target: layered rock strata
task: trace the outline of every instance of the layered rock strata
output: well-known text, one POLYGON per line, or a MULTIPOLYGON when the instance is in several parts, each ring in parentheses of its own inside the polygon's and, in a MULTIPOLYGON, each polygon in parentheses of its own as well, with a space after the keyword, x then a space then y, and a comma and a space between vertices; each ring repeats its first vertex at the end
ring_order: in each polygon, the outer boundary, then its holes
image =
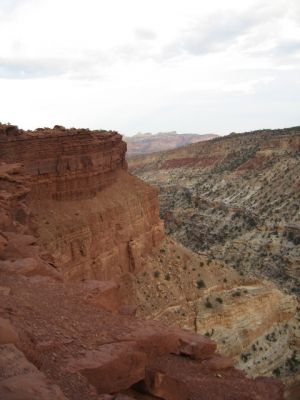
MULTIPOLYGON (((165 311, 159 314, 163 318, 180 319, 182 324, 190 315, 189 326, 196 318, 196 329, 215 338, 220 348, 228 354, 237 355, 240 367, 255 373, 271 373, 283 377, 288 381, 299 374, 300 359, 299 348, 300 329, 299 320, 299 304, 284 294, 288 292, 300 296, 299 263, 300 257, 299 214, 300 138, 300 127, 278 130, 267 130, 234 134, 170 151, 131 158, 129 164, 130 170, 138 176, 159 189, 161 215, 165 222, 167 233, 206 259, 212 265, 220 263, 228 271, 229 266, 235 268, 241 280, 245 278, 246 282, 229 283, 228 277, 223 277, 228 281, 226 289, 213 287, 211 292, 200 268, 199 286, 203 294, 202 301, 192 302, 193 307, 171 307, 162 307, 165 311), (264 282, 265 277, 274 282, 284 293, 264 282), (201 289, 202 281, 206 282, 206 288, 201 289), (249 285, 249 277, 255 280, 249 285)), ((165 285, 172 286, 169 281, 157 278, 165 285)), ((198 282, 195 276, 194 285, 198 282)), ((186 276, 186 271, 180 274, 186 276)))
POLYGON ((279 374, 283 376, 294 375, 297 362, 293 363, 294 355, 299 347, 299 323, 297 313, 298 304, 296 298, 281 292, 273 283, 252 277, 241 276, 238 272, 216 260, 212 260, 204 255, 196 255, 167 238, 157 250, 149 257, 147 270, 138 274, 136 278, 136 296, 138 300, 138 314, 144 317, 163 321, 173 326, 177 326, 197 332, 211 338, 217 342, 219 351, 233 358, 238 366, 252 376, 279 374))
POLYGON ((44 251, 43 258, 62 273, 66 279, 110 279, 118 277, 126 272, 138 270, 142 256, 148 254, 164 236, 163 225, 159 218, 158 205, 156 191, 126 172, 127 168, 125 157, 126 145, 119 134, 115 132, 108 132, 57 128, 25 132, 12 126, 3 126, 0 130, 0 160, 11 164, 17 162, 22 164, 30 186, 30 191, 27 196, 27 201, 30 212, 30 222, 32 229, 36 229, 39 244, 44 251))
POLYGON ((228 136, 174 150, 131 159, 130 168, 133 173, 160 189, 161 214, 166 223, 167 232, 171 234, 185 245, 195 251, 204 252, 233 266, 243 272, 254 273, 274 280, 294 293, 299 293, 299 282, 300 236, 299 232, 300 216, 299 207, 300 127, 278 130, 269 130, 250 132, 242 134, 232 134, 228 136))

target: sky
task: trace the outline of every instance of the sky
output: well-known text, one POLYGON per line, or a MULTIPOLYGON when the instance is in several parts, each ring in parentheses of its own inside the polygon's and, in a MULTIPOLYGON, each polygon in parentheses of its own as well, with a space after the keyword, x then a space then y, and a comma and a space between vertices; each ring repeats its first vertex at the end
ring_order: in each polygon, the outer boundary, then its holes
POLYGON ((121 134, 132 135, 138 132, 158 132, 175 130, 180 133, 213 133, 224 134, 266 128, 279 128, 300 125, 300 0, 78 0, 0 0, 0 122, 15 124, 24 129, 59 125, 97 129, 118 130, 121 134))

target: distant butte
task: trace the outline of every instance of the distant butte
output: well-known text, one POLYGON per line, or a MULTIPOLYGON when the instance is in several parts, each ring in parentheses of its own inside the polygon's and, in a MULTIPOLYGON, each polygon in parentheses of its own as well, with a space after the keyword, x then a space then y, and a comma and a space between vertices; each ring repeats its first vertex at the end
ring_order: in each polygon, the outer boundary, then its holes
POLYGON ((148 133, 140 133, 133 136, 124 136, 124 139, 127 144, 127 157, 129 158, 136 155, 142 154, 146 154, 163 151, 176 148, 190 144, 198 142, 205 141, 218 137, 218 134, 196 134, 192 133, 180 134, 174 131, 169 132, 161 132, 156 134, 148 133))

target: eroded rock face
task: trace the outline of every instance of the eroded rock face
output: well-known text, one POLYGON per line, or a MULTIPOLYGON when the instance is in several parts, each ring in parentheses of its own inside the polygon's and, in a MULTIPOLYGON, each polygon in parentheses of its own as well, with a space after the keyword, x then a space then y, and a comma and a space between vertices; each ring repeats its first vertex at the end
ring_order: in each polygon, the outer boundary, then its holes
POLYGON ((299 333, 297 315, 298 303, 295 297, 282 292, 273 284, 254 277, 242 276, 235 270, 218 261, 209 259, 206 255, 197 255, 167 238, 157 250, 149 257, 147 271, 136 275, 136 290, 138 301, 138 315, 145 317, 163 321, 173 326, 179 326, 202 334, 216 341, 220 352, 234 358, 237 365, 251 376, 276 374, 279 367, 288 375, 294 372, 294 367, 291 363, 295 352, 298 348, 299 333))
POLYGON ((126 145, 119 134, 115 132, 97 131, 91 131, 83 129, 73 129, 67 130, 62 127, 56 127, 52 129, 39 129, 33 132, 15 129, 13 134, 2 125, 0 129, 0 141, 1 145, 0 156, 1 161, 12 164, 16 162, 24 164, 24 169, 32 178, 30 197, 35 198, 48 198, 60 200, 86 198, 93 196, 99 190, 114 181, 114 174, 119 168, 126 169, 125 155, 126 145))
MULTIPOLYGON (((15 218, 25 225, 27 221, 39 238, 37 244, 44 250, 43 259, 63 273, 65 279, 114 279, 127 272, 133 272, 139 269, 141 258, 146 255, 157 245, 164 235, 163 225, 159 218, 158 204, 155 190, 127 173, 125 157, 126 145, 119 134, 112 132, 66 129, 61 127, 27 132, 3 126, 0 130, 0 160, 11 164, 18 161, 23 164, 24 172, 29 177, 25 182, 28 190, 27 201, 29 210, 20 210, 15 218)), ((34 262, 30 263, 28 258, 28 266, 10 265, 16 269, 23 268, 36 269, 34 262)))
POLYGON ((283 388, 280 384, 276 385, 275 380, 271 392, 268 385, 273 381, 267 378, 254 380, 250 382, 241 372, 229 367, 221 370, 216 365, 212 366, 205 362, 200 363, 200 364, 188 359, 181 361, 175 356, 169 355, 156 360, 146 369, 145 389, 155 396, 168 400, 213 400, 217 398, 224 400, 248 400, 252 399, 263 400, 268 400, 281 399, 283 395, 283 388))

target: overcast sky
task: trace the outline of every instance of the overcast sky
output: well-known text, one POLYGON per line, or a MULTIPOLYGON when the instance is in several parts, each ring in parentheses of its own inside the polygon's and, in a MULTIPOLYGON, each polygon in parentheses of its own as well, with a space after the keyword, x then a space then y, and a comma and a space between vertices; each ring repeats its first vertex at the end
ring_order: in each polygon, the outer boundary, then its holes
POLYGON ((16 124, 23 128, 34 128, 59 124, 66 126, 112 129, 130 135, 140 132, 153 132, 175 130, 181 133, 214 133, 224 134, 229 132, 300 125, 300 0, 68 0, 0 0, 0 121, 16 124))

